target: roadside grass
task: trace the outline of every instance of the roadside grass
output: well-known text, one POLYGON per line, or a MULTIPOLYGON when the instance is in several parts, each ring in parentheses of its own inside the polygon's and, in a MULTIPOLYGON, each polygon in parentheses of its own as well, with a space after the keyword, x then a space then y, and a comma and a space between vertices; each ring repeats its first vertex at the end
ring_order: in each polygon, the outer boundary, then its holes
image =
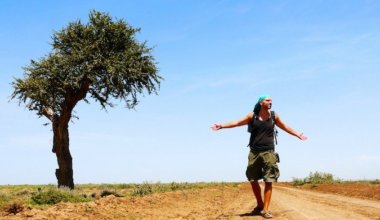
POLYGON ((332 174, 323 172, 310 172, 308 177, 302 178, 297 178, 293 177, 293 181, 292 182, 294 186, 301 186, 307 184, 316 185, 314 184, 331 183, 341 183, 342 181, 341 179, 337 178, 335 178, 332 174))
POLYGON ((92 201, 107 196, 112 195, 116 197, 140 197, 155 193, 161 193, 181 190, 200 189, 220 186, 231 187, 236 187, 241 183, 214 182, 208 183, 204 182, 192 183, 178 183, 174 182, 170 183, 153 183, 145 182, 141 184, 78 184, 74 190, 71 190, 67 188, 58 188, 54 185, 0 185, 0 211, 10 214, 16 214, 21 211, 26 207, 47 207, 62 202, 68 202, 75 203, 92 201))
POLYGON ((353 180, 349 181, 343 181, 346 182, 352 183, 363 184, 372 184, 377 185, 375 184, 380 184, 380 179, 377 179, 373 180, 359 180, 351 181, 353 180))
POLYGON ((297 178, 293 177, 293 181, 292 182, 294 186, 296 186, 311 185, 311 186, 319 184, 346 184, 344 183, 351 184, 380 184, 380 180, 379 179, 371 180, 343 180, 334 176, 334 175, 330 173, 320 172, 310 172, 308 177, 302 178, 297 178))
POLYGON ((380 179, 370 180, 343 180, 335 177, 329 173, 315 172, 311 172, 308 177, 302 178, 293 178, 292 185, 298 188, 309 190, 315 190, 319 192, 327 193, 346 196, 372 200, 376 201, 380 201, 380 179))

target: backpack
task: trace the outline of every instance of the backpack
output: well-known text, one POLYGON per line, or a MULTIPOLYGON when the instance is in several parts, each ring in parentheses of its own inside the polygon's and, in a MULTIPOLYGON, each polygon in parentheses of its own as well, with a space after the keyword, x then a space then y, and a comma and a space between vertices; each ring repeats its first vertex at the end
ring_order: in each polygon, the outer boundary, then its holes
MULTIPOLYGON (((273 127, 274 133, 275 145, 277 145, 277 138, 278 132, 275 125, 275 112, 273 111, 271 111, 271 116, 273 127)), ((254 118, 248 123, 248 127, 247 131, 250 133, 252 133, 252 129, 254 121, 257 120, 258 120, 258 115, 254 115, 254 118)))

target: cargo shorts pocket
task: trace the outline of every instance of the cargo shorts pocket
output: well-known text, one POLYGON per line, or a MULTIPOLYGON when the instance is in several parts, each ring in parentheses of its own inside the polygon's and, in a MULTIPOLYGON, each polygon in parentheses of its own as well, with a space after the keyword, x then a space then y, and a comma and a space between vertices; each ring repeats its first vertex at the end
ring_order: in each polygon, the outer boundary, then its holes
POLYGON ((265 182, 277 182, 278 179, 280 175, 280 172, 278 167, 277 164, 269 164, 264 167, 264 173, 263 178, 265 182))
POLYGON ((277 163, 277 157, 275 152, 269 152, 265 155, 264 162, 265 164, 263 168, 263 177, 264 181, 269 182, 276 182, 280 175, 280 172, 277 163))

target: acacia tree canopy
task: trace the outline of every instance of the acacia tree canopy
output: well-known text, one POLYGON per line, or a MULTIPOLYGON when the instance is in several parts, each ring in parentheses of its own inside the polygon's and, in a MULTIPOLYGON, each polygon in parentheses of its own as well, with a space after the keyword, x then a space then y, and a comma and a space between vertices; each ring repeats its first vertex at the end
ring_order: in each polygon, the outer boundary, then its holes
POLYGON ((108 14, 95 11, 91 11, 88 23, 83 25, 80 20, 71 23, 65 28, 53 34, 52 41, 52 51, 46 56, 37 61, 32 60, 30 64, 24 68, 24 79, 16 78, 12 85, 15 89, 11 97, 19 99, 20 104, 25 102, 28 109, 35 111, 40 117, 45 116, 52 122, 53 138, 53 145, 52 152, 57 155, 58 168, 55 172, 58 182, 58 186, 66 186, 73 189, 74 185, 71 153, 69 147, 69 137, 68 124, 72 117, 73 109, 80 100, 88 102, 90 97, 100 104, 103 109, 113 106, 112 101, 117 100, 125 101, 127 108, 134 108, 138 102, 137 95, 145 92, 149 94, 158 92, 161 78, 157 73, 156 64, 151 53, 151 48, 146 47, 146 42, 141 43, 136 40, 135 35, 140 30, 130 26, 123 20, 114 21, 108 14))
POLYGON ((113 107, 113 101, 117 99, 124 101, 128 108, 134 108, 138 101, 137 95, 145 92, 149 94, 157 93, 162 77, 157 74, 158 70, 151 52, 152 49, 147 47, 146 42, 139 43, 134 36, 141 30, 130 26, 123 20, 114 20, 106 13, 90 11, 88 24, 83 24, 80 20, 71 23, 60 31, 54 33, 52 37, 52 51, 46 56, 37 61, 31 60, 31 64, 24 68, 24 79, 16 78, 12 85, 15 89, 11 97, 19 99, 20 103, 24 102, 29 110, 37 111, 37 115, 45 116, 51 120, 53 116, 60 116, 66 112, 69 120, 72 111, 78 101, 83 100, 88 102, 90 97, 101 104, 101 108, 113 107))

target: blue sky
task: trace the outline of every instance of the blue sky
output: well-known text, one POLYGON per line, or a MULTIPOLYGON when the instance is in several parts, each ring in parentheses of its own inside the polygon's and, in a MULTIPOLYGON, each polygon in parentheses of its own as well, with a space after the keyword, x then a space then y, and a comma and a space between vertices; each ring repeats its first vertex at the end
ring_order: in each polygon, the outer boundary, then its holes
POLYGON ((245 181, 249 135, 244 127, 214 132, 209 127, 216 122, 226 122, 242 118, 251 111, 260 94, 272 94, 273 108, 289 126, 309 136, 309 140, 302 142, 280 130, 278 150, 281 156, 281 181, 288 181, 295 177, 306 177, 311 171, 327 172, 343 179, 380 179, 380 150, 377 136, 380 129, 379 105, 380 55, 380 0, 297 1, 286 0, 264 1, 159 0, 126 1, 116 0, 100 1, 20 1, 2 0, 0 4, 0 117, 0 184, 39 184, 56 183, 54 172, 57 167, 56 156, 51 152, 52 134, 50 127, 42 125, 48 121, 27 110, 15 100, 8 101, 13 90, 10 84, 16 77, 23 77, 23 68, 33 59, 37 60, 49 53, 52 33, 61 29, 70 22, 79 19, 85 22, 91 9, 109 13, 112 17, 125 19, 131 26, 142 28, 137 39, 148 42, 158 63, 160 74, 164 79, 158 96, 140 96, 140 102, 135 110, 129 110, 121 103, 106 112, 96 103, 79 103, 75 110, 80 119, 70 124, 70 146, 73 159, 75 183, 125 183, 156 182, 245 181))

